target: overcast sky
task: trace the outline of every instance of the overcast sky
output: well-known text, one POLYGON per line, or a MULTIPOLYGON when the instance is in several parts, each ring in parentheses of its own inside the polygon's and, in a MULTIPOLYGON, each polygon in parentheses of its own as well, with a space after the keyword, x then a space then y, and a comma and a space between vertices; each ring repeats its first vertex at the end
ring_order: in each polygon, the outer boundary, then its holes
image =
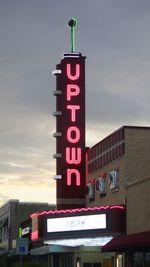
POLYGON ((53 178, 55 171, 55 160, 51 157, 55 152, 55 139, 51 136, 55 129, 55 118, 51 115, 55 109, 55 99, 51 92, 55 89, 55 77, 50 74, 55 68, 56 64, 60 62, 62 53, 70 51, 70 33, 67 23, 71 17, 77 18, 78 24, 76 31, 76 50, 86 56, 86 143, 88 147, 93 145, 121 126, 126 125, 150 126, 150 0, 144 0, 66 0, 0 0, 0 204, 13 198, 23 201, 37 201, 55 203, 55 182, 53 178))

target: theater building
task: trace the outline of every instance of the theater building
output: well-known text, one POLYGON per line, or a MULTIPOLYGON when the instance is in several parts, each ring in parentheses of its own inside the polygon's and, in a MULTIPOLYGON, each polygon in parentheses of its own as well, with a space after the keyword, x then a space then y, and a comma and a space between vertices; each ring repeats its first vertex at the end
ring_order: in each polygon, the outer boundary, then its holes
POLYGON ((93 267, 125 267, 150 266, 150 218, 149 214, 150 192, 150 168, 149 164, 150 144, 150 127, 145 127, 123 126, 99 142, 88 150, 88 174, 86 180, 86 207, 80 208, 59 210, 47 212, 37 213, 32 215, 33 226, 32 229, 32 238, 34 244, 38 244, 39 240, 42 240, 41 246, 33 248, 31 252, 38 261, 42 258, 39 255, 43 253, 49 263, 46 267, 52 266, 93 267))
POLYGON ((63 54, 60 63, 56 65, 56 69, 52 72, 56 77, 56 90, 53 91, 53 94, 56 99, 56 109, 53 114, 56 118, 56 131, 53 135, 56 139, 56 152, 53 156, 56 160, 56 174, 54 178, 56 181, 56 192, 57 211, 46 213, 45 211, 31 215, 32 221, 32 230, 31 237, 33 244, 31 251, 31 255, 45 267, 88 267, 113 266, 115 260, 114 253, 105 253, 104 256, 100 253, 101 247, 107 243, 114 237, 125 233, 125 208, 124 203, 120 205, 112 205, 108 204, 104 206, 98 205, 94 207, 89 207, 86 203, 86 189, 87 161, 87 149, 85 143, 85 57, 81 53, 73 52, 63 54))
POLYGON ((149 162, 150 148, 150 127, 144 127, 124 126, 108 136, 88 150, 88 174, 86 183, 87 187, 86 206, 91 207, 105 205, 116 205, 121 204, 126 206, 126 234, 122 236, 113 239, 103 247, 102 251, 115 251, 119 256, 116 262, 116 266, 150 266, 150 210, 149 206, 150 200, 150 166, 149 162))
POLYGON ((125 232, 125 209, 124 205, 107 205, 104 207, 96 207, 92 208, 86 207, 86 156, 87 150, 85 146, 85 58, 81 53, 74 52, 63 54, 61 61, 53 72, 56 77, 56 90, 52 92, 56 99, 56 109, 53 114, 56 118, 56 131, 53 136, 56 138, 56 153, 53 155, 56 160, 56 176, 55 174, 57 194, 56 198, 58 210, 54 211, 31 214, 32 222, 32 230, 31 237, 33 244, 31 251, 31 255, 45 267, 49 266, 56 267, 86 267, 90 266, 94 267, 110 265, 114 260, 113 253, 105 254, 104 259, 100 253, 100 248, 115 236, 125 232))
POLYGON ((31 251, 32 256, 45 267, 143 267, 150 266, 150 217, 149 210, 150 196, 149 192, 150 176, 150 166, 149 162, 150 148, 150 127, 143 127, 123 126, 90 148, 86 148, 85 139, 85 56, 73 50, 73 33, 76 22, 73 18, 68 22, 71 29, 72 48, 70 53, 63 54, 60 63, 56 65, 56 70, 52 71, 56 78, 56 90, 52 91, 56 99, 56 109, 53 114, 56 118, 56 131, 53 135, 56 139, 56 151, 53 156, 56 160, 56 173, 55 177, 57 194, 56 192, 57 210, 48 212, 36 213, 31 215, 32 223, 32 230, 31 237, 33 244, 31 251))

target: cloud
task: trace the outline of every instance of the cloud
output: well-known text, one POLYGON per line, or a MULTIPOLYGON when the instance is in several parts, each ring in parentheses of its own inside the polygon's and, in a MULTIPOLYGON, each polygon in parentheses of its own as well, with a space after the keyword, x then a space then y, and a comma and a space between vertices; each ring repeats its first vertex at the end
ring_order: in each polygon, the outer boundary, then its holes
POLYGON ((32 202, 30 201, 36 202, 34 201, 42 202, 46 202, 55 204, 56 195, 55 194, 55 188, 54 184, 52 184, 48 187, 49 186, 44 186, 41 184, 40 186, 34 185, 20 185, 19 183, 17 184, 12 184, 12 185, 8 187, 7 185, 3 184, 1 187, 3 194, 0 194, 0 204, 2 204, 5 200, 5 202, 9 200, 10 199, 19 199, 22 201, 27 201, 32 202))
POLYGON ((150 44, 149 28, 150 20, 150 2, 146 0, 120 1, 121 0, 92 1, 88 0, 80 1, 65 0, 59 1, 47 1, 33 0, 29 1, 9 0, 0 2, 0 31, 1 39, 0 62, 0 168, 0 181, 1 189, 0 202, 12 197, 27 200, 38 200, 40 195, 41 200, 55 201, 55 183, 52 179, 55 172, 55 161, 51 158, 55 151, 55 141, 51 134, 55 129, 55 120, 52 116, 52 112, 55 111, 55 98, 52 94, 56 81, 51 72, 60 61, 62 52, 68 52, 70 48, 70 31, 66 24, 70 17, 76 17, 78 21, 75 43, 77 51, 81 51, 83 55, 87 56, 86 63, 86 125, 87 145, 91 146, 124 124, 131 125, 149 125, 149 114, 150 82, 149 78, 150 58, 149 48, 150 44))

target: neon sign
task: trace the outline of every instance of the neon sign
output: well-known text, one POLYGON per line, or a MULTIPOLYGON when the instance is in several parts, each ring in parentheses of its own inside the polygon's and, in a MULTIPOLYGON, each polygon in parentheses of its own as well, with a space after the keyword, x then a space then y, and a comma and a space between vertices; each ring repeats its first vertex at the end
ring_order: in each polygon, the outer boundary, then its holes
POLYGON ((72 214, 79 213, 79 214, 84 212, 85 214, 85 211, 88 215, 88 212, 93 213, 98 211, 115 210, 125 210, 125 206, 123 205, 115 205, 111 206, 107 205, 109 206, 99 206, 84 208, 69 209, 61 210, 53 210, 38 212, 34 213, 29 217, 34 218, 41 216, 53 215, 57 214, 56 215, 62 214, 60 215, 65 214, 72 214))
POLYGON ((78 64, 76 64, 76 74, 73 76, 71 73, 71 64, 67 64, 67 75, 70 80, 77 80, 79 78, 80 74, 80 65, 78 64))
MULTIPOLYGON (((71 148, 67 147, 66 150, 66 162, 69 164, 75 163, 76 165, 80 163, 81 161, 81 148, 73 147, 71 148), (75 160, 75 156, 77 153, 77 160, 75 160), (72 160, 68 159, 71 158, 72 160)), ((80 130, 79 128, 75 126, 72 126, 67 129, 67 140, 68 140, 70 144, 77 144, 80 139, 80 130)), ((75 102, 73 101, 80 93, 80 89, 78 85, 76 84, 67 84, 67 101, 70 102, 75 102)), ((80 65, 78 64, 75 65, 75 72, 74 76, 70 73, 72 73, 72 66, 71 64, 67 64, 67 69, 66 73, 69 80, 78 81, 78 80, 80 77, 80 65)), ((75 176, 71 174, 75 174, 76 181, 76 185, 79 186, 81 177, 80 176, 80 172, 76 169, 67 169, 67 185, 70 186, 72 182, 72 177, 74 177, 75 176)), ((74 103, 71 104, 73 105, 67 105, 67 109, 70 109, 71 111, 71 122, 76 122, 77 120, 76 111, 79 110, 80 110, 80 105, 74 105, 74 103)))
POLYGON ((66 150, 66 159, 67 163, 72 164, 79 164, 81 161, 81 148, 77 147, 77 148, 72 147, 74 148, 67 147, 66 150))
POLYGON ((67 109, 70 109, 71 111, 71 121, 74 122, 76 121, 76 110, 79 110, 80 108, 80 106, 78 105, 67 105, 67 109))
POLYGON ((54 136, 57 138, 56 143, 56 166, 57 176, 61 176, 61 179, 57 180, 57 203, 66 203, 61 205, 57 206, 58 208, 77 207, 84 207, 83 203, 85 202, 85 58, 79 53, 69 54, 64 54, 61 63, 57 65, 57 72, 55 72, 57 76, 57 83, 55 94, 57 98, 56 101, 56 126, 57 132, 54 136), (83 204, 74 204, 74 202, 79 203, 81 202, 83 204), (60 115, 58 117, 58 111, 60 115), (69 206, 66 204, 69 203, 69 206))

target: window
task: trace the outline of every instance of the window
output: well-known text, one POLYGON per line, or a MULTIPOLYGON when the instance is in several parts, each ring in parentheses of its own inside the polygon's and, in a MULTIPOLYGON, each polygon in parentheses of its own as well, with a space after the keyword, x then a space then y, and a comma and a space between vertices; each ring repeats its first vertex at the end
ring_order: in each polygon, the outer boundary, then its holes
POLYGON ((123 258, 122 254, 118 255, 117 254, 116 263, 116 267, 122 267, 123 265, 123 258))
MULTIPOLYGON (((73 256, 71 255, 61 255, 61 260, 60 258, 61 266, 64 267, 73 267, 73 256)), ((59 258, 57 254, 55 255, 56 259, 56 262, 54 266, 59 266, 59 261, 58 260, 59 258)))
POLYGON ((145 267, 149 267, 150 265, 150 252, 146 252, 145 255, 145 267))
POLYGON ((83 267, 92 267, 92 263, 83 263, 83 267))
POLYGON ((87 185, 88 190, 88 194, 89 198, 94 198, 95 196, 95 183, 93 182, 89 182, 87 185))
POLYGON ((143 266, 143 253, 141 252, 136 252, 135 254, 134 252, 133 261, 133 267, 139 267, 143 266))
POLYGON ((83 263, 83 267, 101 267, 102 266, 101 263, 83 263))
POLYGON ((109 172, 110 180, 110 189, 119 189, 119 169, 114 169, 109 172))
POLYGON ((77 257, 79 258, 76 258, 76 267, 81 267, 81 258, 77 257))
POLYGON ((104 176, 100 177, 98 179, 98 187, 100 194, 106 194, 106 177, 104 176))

